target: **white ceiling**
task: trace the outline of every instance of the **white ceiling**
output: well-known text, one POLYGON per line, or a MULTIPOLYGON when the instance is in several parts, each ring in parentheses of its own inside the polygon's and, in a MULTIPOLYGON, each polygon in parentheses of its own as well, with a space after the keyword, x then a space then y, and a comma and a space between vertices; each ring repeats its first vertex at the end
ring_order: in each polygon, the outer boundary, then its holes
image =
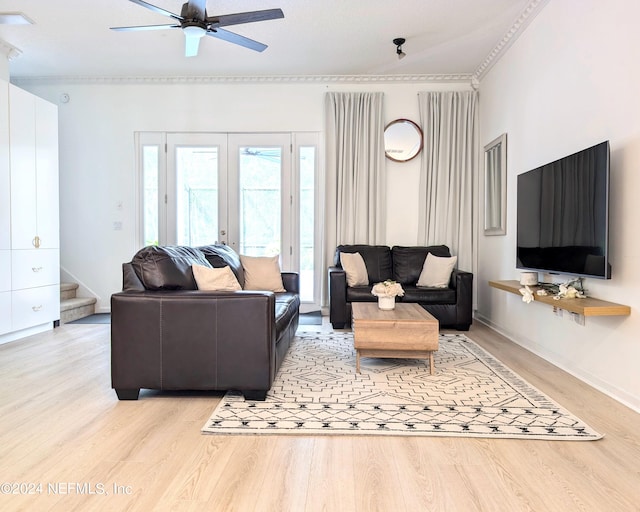
MULTIPOLYGON (((9 64, 10 77, 102 77, 187 76, 359 75, 470 75, 475 73, 495 48, 505 44, 511 34, 517 34, 546 2, 538 0, 323 0, 209 0, 207 6, 208 16, 281 7, 286 17, 281 19, 228 27, 232 31, 267 44, 269 48, 260 53, 214 38, 203 38, 198 57, 184 58, 184 35, 180 29, 131 32, 113 32, 108 27, 171 23, 171 19, 126 0, 0 0, 0 12, 23 12, 35 25, 0 25, 0 40, 17 49, 9 64), (404 36, 406 58, 398 60, 392 40, 404 36)), ((145 0, 166 10, 179 13, 183 0, 145 0)))

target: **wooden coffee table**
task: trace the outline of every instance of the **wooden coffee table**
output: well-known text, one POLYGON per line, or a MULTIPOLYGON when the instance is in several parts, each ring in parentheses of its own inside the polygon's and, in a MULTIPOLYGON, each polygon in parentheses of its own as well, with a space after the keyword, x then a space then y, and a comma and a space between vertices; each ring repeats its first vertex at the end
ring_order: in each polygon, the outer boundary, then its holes
POLYGON ((371 303, 352 303, 352 320, 354 339, 354 344, 356 351, 356 371, 360 374, 360 357, 401 358, 428 358, 431 376, 434 372, 434 351, 438 350, 439 322, 434 317, 419 305, 410 303, 406 304, 398 303, 393 310, 380 310, 376 302, 371 303))

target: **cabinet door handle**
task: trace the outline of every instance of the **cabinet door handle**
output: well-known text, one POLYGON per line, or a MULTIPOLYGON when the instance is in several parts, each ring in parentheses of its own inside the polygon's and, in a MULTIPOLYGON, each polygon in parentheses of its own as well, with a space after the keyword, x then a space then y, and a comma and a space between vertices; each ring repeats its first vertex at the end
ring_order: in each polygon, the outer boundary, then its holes
POLYGON ((44 268, 41 266, 37 267, 32 267, 32 271, 35 273, 41 272, 40 271, 44 268))
POLYGON ((39 236, 35 236, 32 241, 32 245, 36 248, 39 248, 41 243, 40 237, 39 236))
POLYGON ((41 310, 42 309, 42 305, 37 305, 39 306, 32 306, 32 310, 35 312, 37 312, 41 310))

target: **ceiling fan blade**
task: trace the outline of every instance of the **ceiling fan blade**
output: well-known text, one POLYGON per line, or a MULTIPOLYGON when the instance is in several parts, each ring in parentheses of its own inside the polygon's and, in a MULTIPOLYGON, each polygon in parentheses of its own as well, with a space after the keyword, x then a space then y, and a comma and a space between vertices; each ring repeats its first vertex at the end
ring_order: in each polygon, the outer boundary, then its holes
POLYGON ((136 4, 151 10, 155 12, 181 21, 183 17, 179 15, 166 10, 151 4, 142 0, 129 0, 136 4))
POLYGON ((264 51, 267 47, 267 45, 232 32, 227 31, 223 29, 216 29, 214 30, 210 30, 206 32, 207 35, 233 43, 259 52, 264 51))
POLYGON ((183 9, 182 16, 189 19, 196 19, 204 21, 206 17, 206 0, 189 0, 186 5, 186 10, 183 9))
POLYGON ((202 37, 196 36, 190 36, 185 33, 185 57, 192 57, 197 56, 198 52, 199 44, 202 37))
POLYGON ((166 24, 164 25, 156 25, 136 26, 114 27, 109 28, 112 30, 119 31, 130 31, 153 30, 157 30, 173 28, 180 28, 180 24, 166 24))
POLYGON ((243 13, 239 13, 209 17, 205 20, 210 24, 215 28, 221 26, 225 26, 271 20, 274 19, 285 18, 282 9, 269 9, 267 10, 255 11, 243 13))

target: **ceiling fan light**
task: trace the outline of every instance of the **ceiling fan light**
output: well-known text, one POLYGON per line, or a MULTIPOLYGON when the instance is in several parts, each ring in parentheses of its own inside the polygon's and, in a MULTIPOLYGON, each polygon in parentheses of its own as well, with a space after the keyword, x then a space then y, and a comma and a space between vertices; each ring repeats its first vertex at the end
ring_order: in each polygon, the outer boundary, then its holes
POLYGON ((206 32, 206 28, 204 28, 198 25, 188 25, 183 27, 183 31, 187 37, 195 37, 200 38, 204 36, 206 32))

